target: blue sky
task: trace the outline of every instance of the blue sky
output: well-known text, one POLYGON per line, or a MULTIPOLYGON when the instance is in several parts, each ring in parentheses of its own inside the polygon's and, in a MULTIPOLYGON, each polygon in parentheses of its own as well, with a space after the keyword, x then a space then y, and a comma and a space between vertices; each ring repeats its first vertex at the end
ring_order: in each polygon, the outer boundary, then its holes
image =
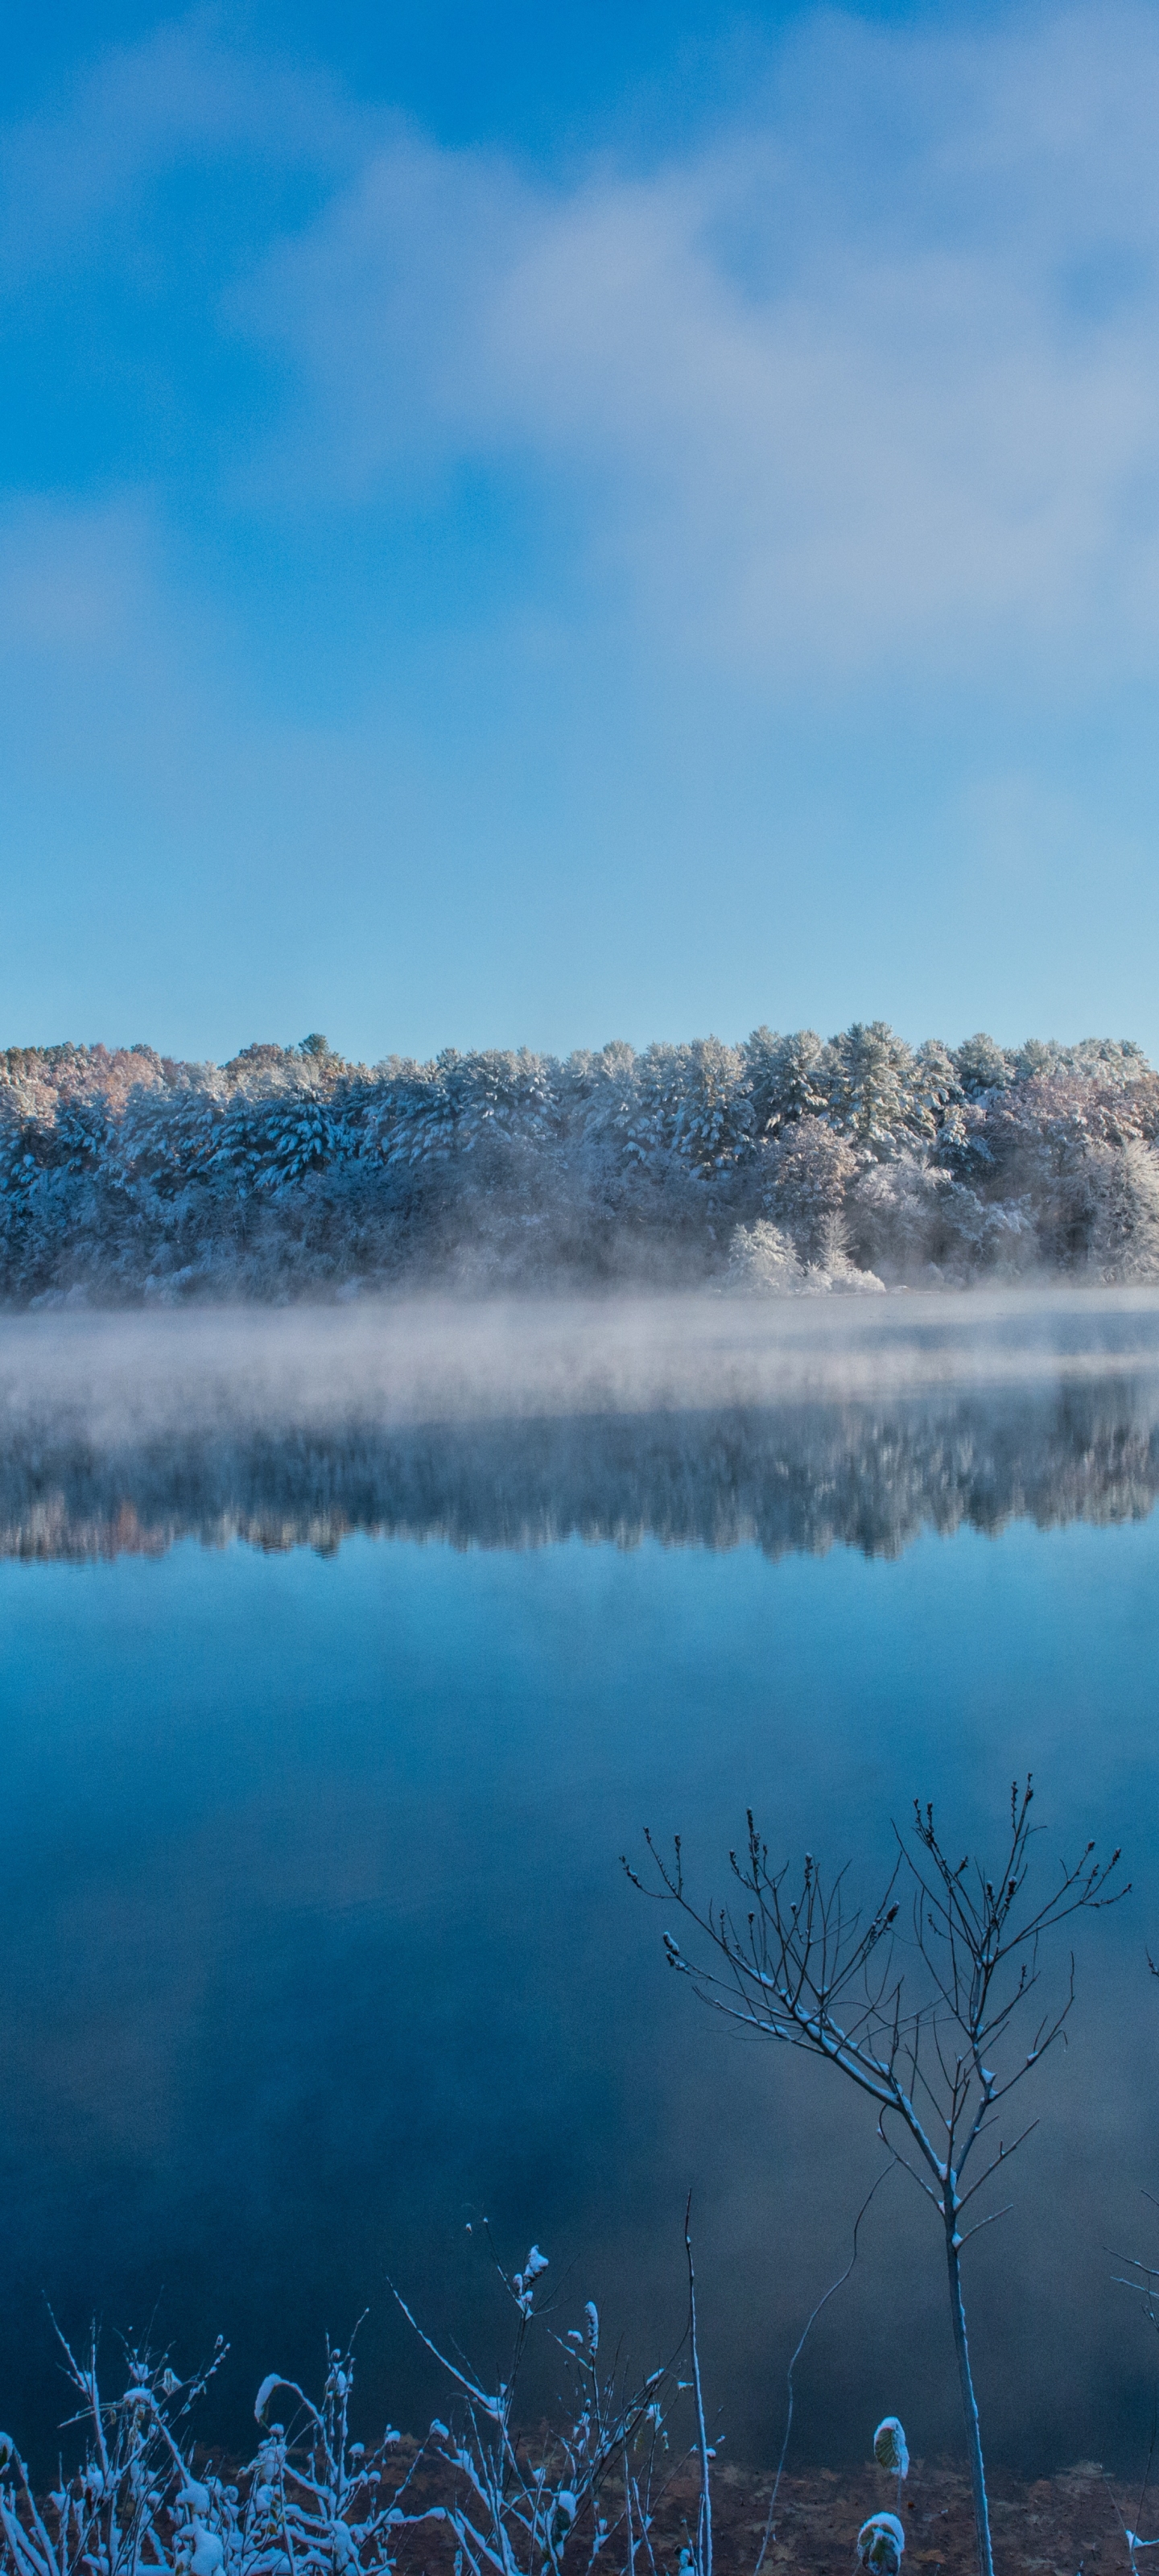
POLYGON ((318 1027, 355 1056, 522 1042, 549 1048, 886 1015, 910 1036, 1134 1034, 1159 1053, 1159 194, 1159 11, 1136 7, 827 10, 436 0, 420 12, 288 0, 245 8, 57 7, 13 31, 0 142, 0 890, 0 1041, 141 1037, 195 1057, 318 1027))

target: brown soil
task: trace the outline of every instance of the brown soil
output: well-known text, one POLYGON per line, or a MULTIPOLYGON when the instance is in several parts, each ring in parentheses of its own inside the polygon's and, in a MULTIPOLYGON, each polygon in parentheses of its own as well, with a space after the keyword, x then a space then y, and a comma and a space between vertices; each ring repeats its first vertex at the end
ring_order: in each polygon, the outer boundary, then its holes
MULTIPOLYGON (((996 2576, 1015 2570, 1051 2571, 1053 2576, 1130 2576, 1128 2553, 1114 2495, 1097 2464, 1082 2463, 1066 2473, 1028 2483, 999 2476, 992 2480, 991 2521, 996 2576)), ((811 2576, 848 2576, 855 2563, 856 2532, 871 2513, 896 2509, 895 2482, 868 2468, 844 2473, 820 2472, 783 2478, 765 2567, 769 2576, 807 2569, 811 2576)), ((977 2565, 969 2482, 963 2470, 915 2461, 905 2488, 901 2517, 906 2531, 905 2576, 924 2570, 931 2576, 974 2576, 977 2565)), ((720 2464, 714 2489, 714 2522, 721 2576, 752 2576, 772 2482, 720 2464)), ((1130 2521, 1137 2499, 1119 2498, 1130 2521)))
MULTIPOLYGON (((1138 2507, 1137 2493, 1118 2492, 1096 2463, 1085 2462, 1064 2473, 1026 2483, 998 2473, 992 2480, 991 2515, 996 2576, 1131 2576, 1119 2505, 1129 2523, 1138 2507)), ((782 2478, 764 2576, 854 2576, 856 2534, 871 2513, 896 2509, 896 2483, 871 2467, 844 2472, 816 2471, 782 2478)), ((949 2465, 915 2461, 904 2491, 902 2518, 906 2533, 905 2576, 976 2576, 977 2565, 968 2479, 963 2471, 949 2465)), ((717 2461, 712 2485, 715 2576, 753 2576, 771 2496, 772 2475, 717 2461)), ((667 2576, 674 2576, 681 2547, 696 2519, 698 2487, 694 2472, 681 2467, 661 2500, 652 2535, 656 2566, 667 2576)), ((444 2576, 438 2524, 400 2536, 399 2565, 410 2576, 444 2576)), ((623 2566, 623 2533, 618 2531, 595 2561, 595 2574, 623 2566)), ((580 2524, 572 2540, 577 2576, 588 2567, 591 2533, 580 2524)), ((436 2500, 421 2470, 411 2497, 416 2505, 436 2500)), ((620 2502, 617 2487, 604 2488, 604 2513, 614 2523, 620 2502)), ((643 2552, 637 2559, 637 2576, 649 2576, 643 2552)))

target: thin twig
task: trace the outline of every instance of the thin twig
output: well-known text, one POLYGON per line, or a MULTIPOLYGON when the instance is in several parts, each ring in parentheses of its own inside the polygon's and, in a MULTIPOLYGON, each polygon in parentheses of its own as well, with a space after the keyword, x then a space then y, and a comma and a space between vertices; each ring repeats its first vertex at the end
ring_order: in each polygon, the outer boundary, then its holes
POLYGON ((691 2190, 686 2207, 685 2236, 689 2289, 689 2334, 701 2469, 701 2497, 697 2552, 699 2576, 712 2576, 712 2528, 710 2458, 704 2412, 697 2331, 695 2280, 691 2233, 691 2190))
POLYGON ((850 2261, 841 2275, 828 2288, 810 2314, 788 2365, 787 2374, 787 2405, 785 2429, 759 2552, 755 2563, 754 2576, 760 2576, 772 2532, 775 2509, 790 2439, 794 2408, 794 2372, 813 2326, 829 2301, 849 2280, 857 2259, 860 2226, 880 2185, 892 2171, 895 2159, 891 2161, 875 2179, 854 2221, 850 2261))

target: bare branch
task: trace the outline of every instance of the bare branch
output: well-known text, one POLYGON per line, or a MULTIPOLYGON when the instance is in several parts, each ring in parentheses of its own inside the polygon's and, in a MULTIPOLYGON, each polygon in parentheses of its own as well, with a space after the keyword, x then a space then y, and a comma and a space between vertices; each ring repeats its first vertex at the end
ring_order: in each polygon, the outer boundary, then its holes
POLYGON ((992 2216, 961 2232, 960 2214, 1038 2125, 1032 2121, 962 2186, 982 2141, 992 2139, 999 2107, 1064 2034, 1075 1993, 1073 1954, 1069 1955, 1062 1996, 1040 2011, 1029 2042, 1017 2051, 1014 2033, 1040 1985, 1048 1946, 1073 1916, 1104 1910, 1130 1892, 1117 1881, 1120 1852, 1100 1863, 1091 1841, 1044 1894, 1031 1894, 1034 1782, 1012 1785, 1000 1867, 950 1857, 929 1804, 915 1803, 911 1833, 895 1832, 896 1854, 888 1882, 871 1913, 850 1903, 847 1868, 828 1881, 809 1852, 794 1884, 786 1866, 774 1868, 750 1810, 744 1844, 728 1857, 744 1915, 714 1901, 699 1907, 687 1892, 679 1839, 669 1862, 646 1837, 659 1882, 647 1892, 679 1909, 696 1936, 689 1956, 667 1928, 663 1934, 667 1960, 707 2005, 742 2030, 821 2058, 876 2104, 881 2141, 937 2210, 944 2234, 958 2362, 970 2452, 981 2576, 992 2576, 987 2502, 959 2270, 962 2247, 992 2216), (910 1894, 908 1937, 902 1916, 899 1881, 905 1876, 910 1894), (909 2152, 896 2145, 891 2129, 905 2134, 909 2152))

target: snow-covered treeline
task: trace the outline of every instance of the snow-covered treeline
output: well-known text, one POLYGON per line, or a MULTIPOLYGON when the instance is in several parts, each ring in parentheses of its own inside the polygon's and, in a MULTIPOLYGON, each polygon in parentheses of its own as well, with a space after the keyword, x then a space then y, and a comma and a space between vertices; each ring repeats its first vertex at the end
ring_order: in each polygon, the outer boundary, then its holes
POLYGON ((144 1046, 12 1048, 0 1054, 0 1291, 7 1300, 311 1294, 431 1278, 481 1285, 539 1283, 561 1272, 585 1280, 712 1279, 788 1293, 815 1287, 1018 1278, 1047 1270, 1114 1281, 1159 1277, 1159 1079, 1131 1041, 1030 1042, 1008 1051, 980 1034, 954 1050, 932 1040, 914 1049, 877 1021, 823 1041, 812 1031, 632 1048, 620 1042, 561 1061, 528 1053, 446 1051, 432 1061, 349 1065, 315 1035, 298 1047, 252 1045, 223 1066, 176 1062, 144 1046))

